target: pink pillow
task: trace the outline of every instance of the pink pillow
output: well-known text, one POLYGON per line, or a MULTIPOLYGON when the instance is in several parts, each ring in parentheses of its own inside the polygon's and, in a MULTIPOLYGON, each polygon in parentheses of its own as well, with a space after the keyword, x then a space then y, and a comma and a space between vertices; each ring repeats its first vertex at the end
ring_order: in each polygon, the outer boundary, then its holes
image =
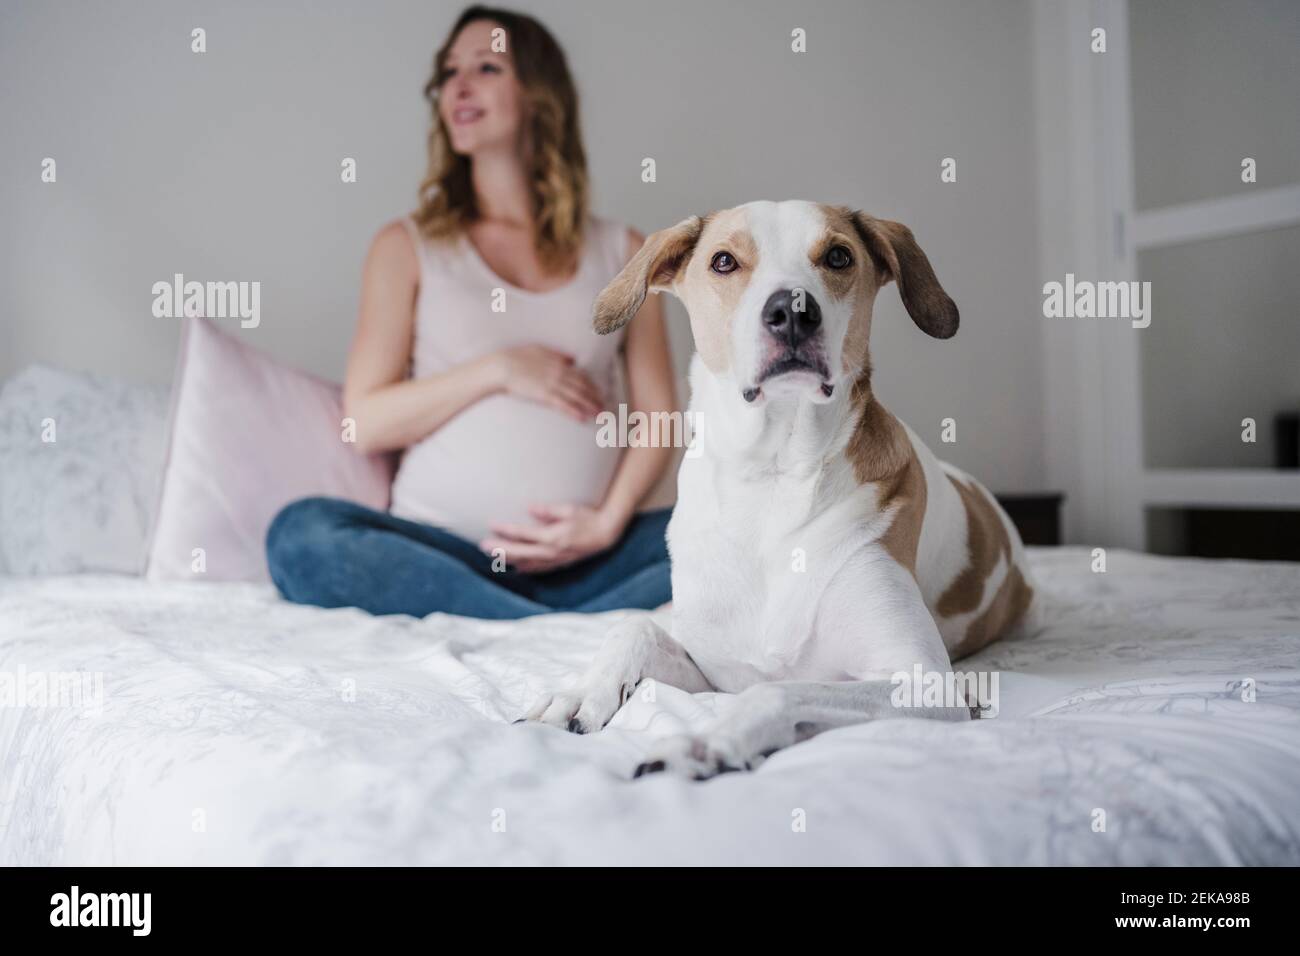
POLYGON ((343 440, 341 389, 336 385, 285 366, 217 328, 210 319, 186 317, 172 392, 168 448, 146 575, 153 580, 269 581, 264 541, 269 522, 284 505, 302 496, 325 495, 346 498, 379 510, 387 509, 396 456, 363 456, 343 440), (204 571, 195 571, 201 557, 204 571))

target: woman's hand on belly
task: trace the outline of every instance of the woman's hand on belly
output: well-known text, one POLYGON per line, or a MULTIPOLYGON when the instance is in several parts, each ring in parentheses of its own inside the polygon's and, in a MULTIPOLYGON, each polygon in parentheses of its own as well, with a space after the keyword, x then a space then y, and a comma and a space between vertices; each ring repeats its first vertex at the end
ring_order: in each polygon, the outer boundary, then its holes
POLYGON ((584 505, 532 505, 529 510, 538 523, 531 525, 492 522, 490 526, 492 534, 479 543, 480 549, 489 554, 500 548, 508 564, 525 573, 543 573, 571 564, 607 549, 618 541, 627 523, 611 512, 584 505))
POLYGON ((589 376, 575 365, 573 356, 545 346, 533 344, 504 349, 496 353, 501 388, 509 394, 555 409, 581 422, 590 421, 603 409, 603 399, 598 388, 589 376))

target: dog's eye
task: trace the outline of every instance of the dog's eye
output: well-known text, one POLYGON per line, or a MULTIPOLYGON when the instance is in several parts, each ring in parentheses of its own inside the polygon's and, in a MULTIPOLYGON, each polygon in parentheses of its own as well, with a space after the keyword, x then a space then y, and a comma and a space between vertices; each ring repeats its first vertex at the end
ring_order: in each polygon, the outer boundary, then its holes
POLYGON ((730 253, 725 251, 720 251, 714 255, 711 261, 711 267, 713 271, 719 274, 727 274, 734 271, 738 267, 738 263, 730 253))
POLYGON ((852 264, 852 257, 848 249, 841 245, 835 245, 826 254, 824 260, 826 265, 831 269, 840 270, 847 268, 852 264))

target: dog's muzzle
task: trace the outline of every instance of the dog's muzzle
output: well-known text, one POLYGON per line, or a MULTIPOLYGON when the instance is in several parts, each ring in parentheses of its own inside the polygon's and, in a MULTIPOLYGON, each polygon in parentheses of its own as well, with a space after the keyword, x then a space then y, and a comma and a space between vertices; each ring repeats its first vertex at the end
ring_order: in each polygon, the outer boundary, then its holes
POLYGON ((742 398, 751 403, 756 400, 765 381, 785 374, 803 372, 821 379, 821 393, 829 399, 834 387, 828 380, 829 376, 821 333, 822 313, 816 298, 805 290, 783 289, 771 294, 762 309, 761 320, 767 340, 764 365, 753 386, 742 390, 742 398))

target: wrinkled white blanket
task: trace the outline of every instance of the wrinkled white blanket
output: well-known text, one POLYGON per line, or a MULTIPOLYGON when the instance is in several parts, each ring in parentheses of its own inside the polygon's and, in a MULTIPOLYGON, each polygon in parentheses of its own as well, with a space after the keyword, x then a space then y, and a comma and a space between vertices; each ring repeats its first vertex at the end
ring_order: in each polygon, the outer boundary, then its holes
POLYGON ((895 719, 831 732, 773 756, 757 772, 728 774, 700 785, 664 775, 627 779, 653 735, 680 731, 725 703, 724 695, 689 695, 660 686, 654 704, 634 697, 604 733, 582 737, 534 725, 510 725, 537 692, 564 681, 586 665, 614 613, 491 624, 438 615, 424 620, 297 607, 259 585, 154 585, 129 576, 0 577, 0 675, 101 674, 102 707, 89 689, 79 705, 0 707, 0 864, 677 864, 681 863, 1128 864, 1300 863, 1300 565, 1162 559, 1112 551, 1106 574, 1091 573, 1089 551, 1030 549, 1049 606, 1047 629, 1028 639, 995 645, 961 667, 1000 670, 1000 714, 965 726, 895 719))

